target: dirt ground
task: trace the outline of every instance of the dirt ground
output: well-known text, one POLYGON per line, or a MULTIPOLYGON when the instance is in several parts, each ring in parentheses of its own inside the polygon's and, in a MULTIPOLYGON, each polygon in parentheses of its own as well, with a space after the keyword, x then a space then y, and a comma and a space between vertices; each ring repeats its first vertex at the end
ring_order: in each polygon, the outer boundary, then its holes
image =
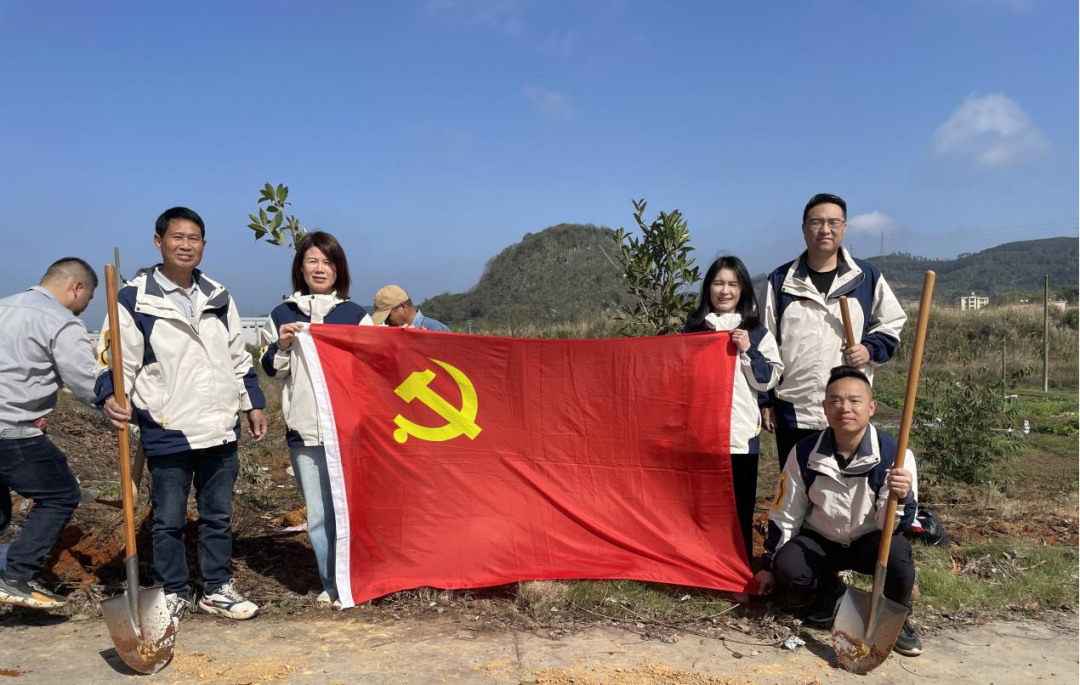
MULTIPOLYGON (((242 466, 234 507, 234 564, 238 586, 252 595, 266 613, 293 615, 314 609, 313 594, 320 582, 306 533, 298 528, 305 518, 302 502, 293 477, 287 472, 289 461, 282 435, 284 428, 271 417, 271 435, 258 445, 245 434, 241 443, 242 466)), ((81 481, 84 500, 50 557, 46 581, 56 583, 73 598, 68 614, 97 616, 97 601, 121 592, 123 548, 115 450, 116 441, 98 412, 88 409, 62 393, 58 408, 49 418, 49 436, 68 456, 72 468, 81 481)), ((964 545, 1001 537, 1035 540, 1047 545, 1077 545, 1079 532, 1075 493, 1062 492, 1061 457, 1037 455, 1024 461, 1022 475, 1010 488, 1010 499, 990 501, 976 493, 924 487, 920 500, 939 514, 954 544, 964 545)), ((755 520, 755 552, 760 554, 767 525, 767 503, 777 476, 774 458, 763 454, 759 479, 759 505, 755 520)), ((138 537, 144 578, 149 578, 148 476, 144 474, 138 518, 138 537)), ((409 601, 393 597, 376 605, 388 617, 412 612, 409 601)), ((15 496, 13 525, 0 542, 11 542, 29 504, 15 496)), ((488 597, 508 594, 505 588, 482 592, 488 597)), ((189 564, 195 568, 194 545, 189 543, 189 564)), ((1074 456, 1068 460, 1075 472, 1074 456)), ((0 608, 0 627, 5 620, 0 608)))
MULTIPOLYGON (((199 614, 182 622, 172 662, 148 681, 167 683, 213 683, 220 685, 327 683, 456 683, 463 685, 718 685, 884 683, 970 682, 1000 685, 1041 683, 1075 685, 1078 676, 1077 639, 1074 616, 1046 617, 1037 622, 997 622, 961 630, 947 630, 926 641, 927 651, 918 658, 891 657, 868 676, 856 676, 833 667, 827 632, 806 632, 806 645, 791 651, 745 641, 708 639, 684 634, 674 641, 646 640, 624 630, 596 625, 559 640, 525 631, 487 629, 467 619, 436 616, 429 620, 372 621, 368 611, 356 609, 336 614, 310 614, 302 621, 267 616, 241 623, 199 614)), ((64 620, 50 625, 6 625, 0 643, 0 678, 9 677, 14 685, 75 683, 94 685, 137 679, 117 658, 101 621, 64 620)))

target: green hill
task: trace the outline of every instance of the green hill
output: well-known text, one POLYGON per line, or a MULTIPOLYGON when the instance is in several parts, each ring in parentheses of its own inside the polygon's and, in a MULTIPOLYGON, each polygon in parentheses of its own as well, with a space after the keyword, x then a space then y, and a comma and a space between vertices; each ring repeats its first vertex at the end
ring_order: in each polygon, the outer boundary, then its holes
POLYGON ((1080 239, 1071 236, 1007 243, 975 253, 961 255, 955 259, 944 260, 928 259, 907 254, 895 254, 869 258, 870 262, 879 268, 901 301, 919 300, 924 271, 936 271, 935 302, 942 304, 955 304, 957 298, 972 293, 990 297, 992 305, 1034 295, 1041 299, 1044 273, 1049 275, 1051 295, 1070 293, 1068 298, 1075 303, 1078 269, 1080 262, 1080 239))
MULTIPOLYGON (((436 295, 420 304, 425 313, 462 330, 466 322, 512 325, 576 322, 601 316, 613 316, 617 308, 628 301, 621 278, 608 256, 615 256, 618 247, 611 229, 585 224, 559 224, 535 233, 529 233, 491 259, 475 287, 464 293, 436 295)), ((1052 295, 1062 295, 1075 304, 1080 247, 1079 238, 1062 237, 1008 243, 954 259, 930 259, 901 253, 867 258, 884 273, 893 290, 903 302, 918 301, 924 272, 932 268, 937 274, 935 301, 940 305, 955 304, 958 297, 974 292, 991 298, 991 305, 1042 295, 1043 274, 1049 274, 1052 295)), ((764 281, 763 274, 754 280, 760 294, 764 281)))
POLYGON ((499 323, 530 322, 536 323, 577 321, 600 314, 612 314, 627 299, 617 269, 607 257, 616 255, 617 245, 613 230, 588 224, 558 224, 537 233, 527 233, 520 242, 506 248, 488 262, 476 286, 464 293, 439 295, 422 302, 423 312, 457 327, 469 320, 499 323))

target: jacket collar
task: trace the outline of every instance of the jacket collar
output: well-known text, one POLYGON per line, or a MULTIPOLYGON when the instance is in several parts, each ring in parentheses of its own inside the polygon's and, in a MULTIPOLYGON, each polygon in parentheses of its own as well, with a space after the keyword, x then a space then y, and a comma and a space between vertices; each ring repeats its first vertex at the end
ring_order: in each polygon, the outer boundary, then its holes
MULTIPOLYGON (((169 318, 182 318, 180 314, 168 299, 163 289, 154 276, 161 263, 141 270, 127 284, 137 288, 136 303, 137 310, 169 318)), ((192 274, 193 280, 202 296, 202 304, 197 313, 198 316, 204 311, 218 309, 228 304, 230 295, 224 286, 214 281, 197 269, 192 274)))
POLYGON ((846 477, 863 476, 875 468, 881 462, 876 429, 871 423, 867 429, 855 453, 846 467, 841 469, 836 457, 835 437, 831 428, 827 428, 822 432, 816 445, 808 460, 808 468, 817 473, 829 476, 839 481, 846 477))
POLYGON ((841 245, 838 255, 837 273, 829 292, 825 299, 810 280, 805 251, 793 262, 786 275, 782 287, 782 291, 801 297, 815 300, 823 304, 826 298, 836 298, 852 291, 861 282, 864 275, 862 270, 848 250, 841 245))
POLYGON ((321 323, 330 312, 339 304, 344 301, 337 297, 336 291, 326 294, 303 294, 297 291, 287 298, 286 302, 294 305, 298 310, 309 318, 312 323, 321 323))

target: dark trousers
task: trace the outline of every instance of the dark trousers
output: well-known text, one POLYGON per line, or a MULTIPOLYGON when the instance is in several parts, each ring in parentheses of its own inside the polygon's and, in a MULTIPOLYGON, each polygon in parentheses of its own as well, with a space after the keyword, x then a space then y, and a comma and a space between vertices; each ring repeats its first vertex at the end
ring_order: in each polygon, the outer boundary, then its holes
POLYGON ((782 471, 792 448, 803 439, 821 432, 817 429, 805 429, 794 427, 786 427, 777 423, 774 428, 777 447, 777 454, 780 470, 782 471))
MULTIPOLYGON (((805 529, 781 547, 774 560, 773 569, 774 577, 780 586, 821 596, 832 590, 838 581, 836 573, 844 569, 872 575, 875 569, 881 532, 876 531, 857 539, 847 546, 830 540, 813 531, 805 529)), ((916 577, 912 550, 909 541, 901 534, 897 533, 892 537, 883 596, 911 609, 911 592, 916 577)))
POLYGON ((0 534, 10 525, 12 514, 11 490, 34 502, 23 528, 8 550, 5 575, 14 580, 28 581, 35 579, 42 569, 42 562, 69 521, 80 500, 79 484, 69 467, 65 455, 44 435, 15 439, 0 439, 0 534))
POLYGON ((756 504, 757 481, 759 461, 759 454, 732 454, 731 458, 733 487, 738 520, 747 553, 748 560, 753 558, 753 517, 756 504))
POLYGON ((166 593, 176 593, 183 597, 190 595, 190 585, 183 532, 187 517, 187 503, 191 485, 195 484, 198 515, 198 556, 204 591, 214 592, 232 578, 231 560, 232 548, 231 516, 233 491, 239 468, 237 443, 166 455, 148 456, 147 461, 152 480, 154 570, 158 581, 163 585, 166 593))

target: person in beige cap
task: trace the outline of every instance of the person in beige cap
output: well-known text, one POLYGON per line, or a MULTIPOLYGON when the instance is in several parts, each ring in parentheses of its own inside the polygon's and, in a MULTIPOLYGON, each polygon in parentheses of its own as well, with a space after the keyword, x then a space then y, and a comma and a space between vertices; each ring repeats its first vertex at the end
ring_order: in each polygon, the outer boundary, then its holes
POLYGON ((375 312, 371 317, 376 326, 384 324, 391 326, 429 330, 443 332, 450 332, 449 328, 441 322, 432 318, 424 316, 414 305, 411 299, 404 289, 395 285, 388 285, 378 290, 374 299, 375 312))

